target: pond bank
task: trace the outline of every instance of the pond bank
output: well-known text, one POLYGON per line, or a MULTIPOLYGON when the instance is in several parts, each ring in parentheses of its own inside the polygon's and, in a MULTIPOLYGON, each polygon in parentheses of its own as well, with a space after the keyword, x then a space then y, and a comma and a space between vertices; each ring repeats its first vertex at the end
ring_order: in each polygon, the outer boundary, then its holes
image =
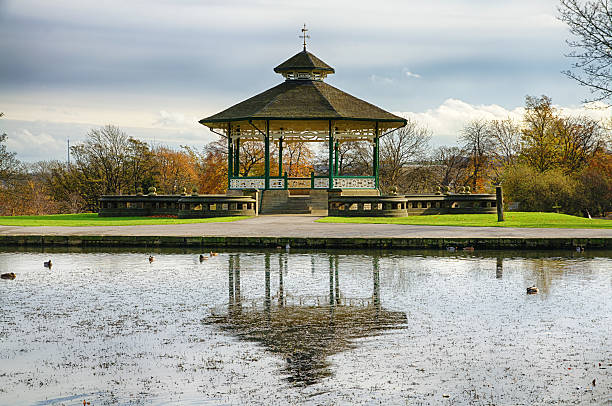
POLYGON ((272 237, 190 236, 189 237, 171 236, 122 236, 72 235, 68 236, 54 235, 0 235, 0 246, 25 246, 48 247, 57 246, 80 247, 192 247, 245 248, 283 248, 288 244, 293 248, 324 248, 329 249, 340 248, 363 249, 375 248, 396 249, 444 249, 455 246, 458 250, 467 247, 477 249, 509 249, 516 250, 527 249, 531 250, 572 249, 583 247, 587 249, 612 249, 612 239, 608 238, 446 238, 354 238, 339 237, 319 238, 272 237))
POLYGON ((612 229, 562 229, 429 226, 386 224, 331 224, 314 222, 319 217, 278 215, 274 216, 260 216, 234 222, 223 223, 129 226, 67 227, 26 227, 0 226, 0 245, 93 247, 98 246, 155 247, 233 247, 274 248, 288 244, 294 248, 379 248, 414 249, 457 247, 473 247, 478 249, 574 249, 577 245, 587 248, 612 249, 612 229))

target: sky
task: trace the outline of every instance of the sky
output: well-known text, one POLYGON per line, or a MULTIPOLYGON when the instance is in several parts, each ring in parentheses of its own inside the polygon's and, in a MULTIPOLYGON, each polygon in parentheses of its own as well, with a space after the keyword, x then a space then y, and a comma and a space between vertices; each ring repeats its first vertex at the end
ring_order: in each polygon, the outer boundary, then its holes
POLYGON ((0 121, 0 131, 8 134, 7 146, 23 161, 66 159, 67 138, 73 145, 83 140, 90 129, 109 124, 118 126, 128 134, 156 145, 203 147, 217 137, 196 122, 280 83, 284 79, 273 71, 274 67, 301 50, 300 29, 305 22, 309 30, 308 50, 337 70, 325 80, 332 85, 391 112, 417 120, 432 130, 434 145, 455 145, 462 126, 473 118, 520 118, 525 96, 546 94, 567 114, 587 114, 599 118, 610 116, 610 110, 596 110, 582 104, 590 93, 560 72, 570 67, 567 27, 557 19, 558 0, 523 0, 501 1, 479 0, 401 0, 355 1, 313 0, 307 2, 226 0, 0 0, 0 111, 6 114, 0 121))

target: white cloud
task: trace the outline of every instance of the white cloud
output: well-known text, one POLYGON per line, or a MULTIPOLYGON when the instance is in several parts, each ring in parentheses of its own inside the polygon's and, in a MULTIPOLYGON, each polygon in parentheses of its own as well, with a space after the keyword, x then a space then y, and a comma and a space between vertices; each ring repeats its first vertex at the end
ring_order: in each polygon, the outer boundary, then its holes
POLYGON ((421 75, 416 73, 414 73, 410 71, 406 68, 402 68, 404 69, 402 71, 405 76, 409 78, 421 78, 421 75))
POLYGON ((183 130, 191 130, 202 127, 198 123, 198 119, 195 117, 188 117, 184 114, 176 112, 169 112, 165 110, 158 111, 158 113, 153 123, 154 128, 155 127, 183 130))
MULTIPOLYGON (((484 105, 474 105, 458 99, 449 98, 438 107, 421 112, 401 112, 396 114, 407 118, 411 118, 428 127, 433 133, 433 144, 437 146, 442 145, 454 145, 458 139, 458 135, 465 124, 473 119, 498 120, 510 118, 520 122, 524 112, 523 106, 510 109, 494 104, 484 105)), ((612 115, 612 107, 599 102, 578 106, 554 106, 562 115, 584 115, 600 121, 606 119, 612 115)))
POLYGON ((393 83, 395 81, 391 78, 372 74, 370 77, 370 81, 375 84, 378 85, 389 85, 393 83))

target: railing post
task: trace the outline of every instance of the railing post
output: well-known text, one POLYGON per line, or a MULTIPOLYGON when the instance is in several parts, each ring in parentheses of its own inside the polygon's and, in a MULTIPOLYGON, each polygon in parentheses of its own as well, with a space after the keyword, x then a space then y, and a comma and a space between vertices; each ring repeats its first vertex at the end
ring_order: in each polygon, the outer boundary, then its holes
POLYGON ((287 190, 288 188, 288 176, 287 172, 284 172, 284 189, 287 190))
POLYGON ((315 185, 315 180, 314 173, 312 170, 310 174, 311 182, 311 189, 314 189, 315 185))

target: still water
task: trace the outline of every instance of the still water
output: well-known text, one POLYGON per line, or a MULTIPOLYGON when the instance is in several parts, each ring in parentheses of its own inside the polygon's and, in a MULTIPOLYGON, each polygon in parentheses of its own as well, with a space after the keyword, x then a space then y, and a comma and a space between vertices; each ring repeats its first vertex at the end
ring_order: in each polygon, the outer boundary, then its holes
POLYGON ((31 252, 0 251, 0 272, 16 272, 16 280, 0 280, 0 405, 8 405, 113 404, 524 404, 573 403, 612 404, 612 252, 477 252, 473 253, 423 252, 320 252, 284 250, 220 252, 200 262, 199 252, 158 251, 150 264, 148 252, 31 252), (526 296, 526 287, 536 284, 541 293, 526 296), (51 270, 42 266, 47 259, 54 261, 51 270))

